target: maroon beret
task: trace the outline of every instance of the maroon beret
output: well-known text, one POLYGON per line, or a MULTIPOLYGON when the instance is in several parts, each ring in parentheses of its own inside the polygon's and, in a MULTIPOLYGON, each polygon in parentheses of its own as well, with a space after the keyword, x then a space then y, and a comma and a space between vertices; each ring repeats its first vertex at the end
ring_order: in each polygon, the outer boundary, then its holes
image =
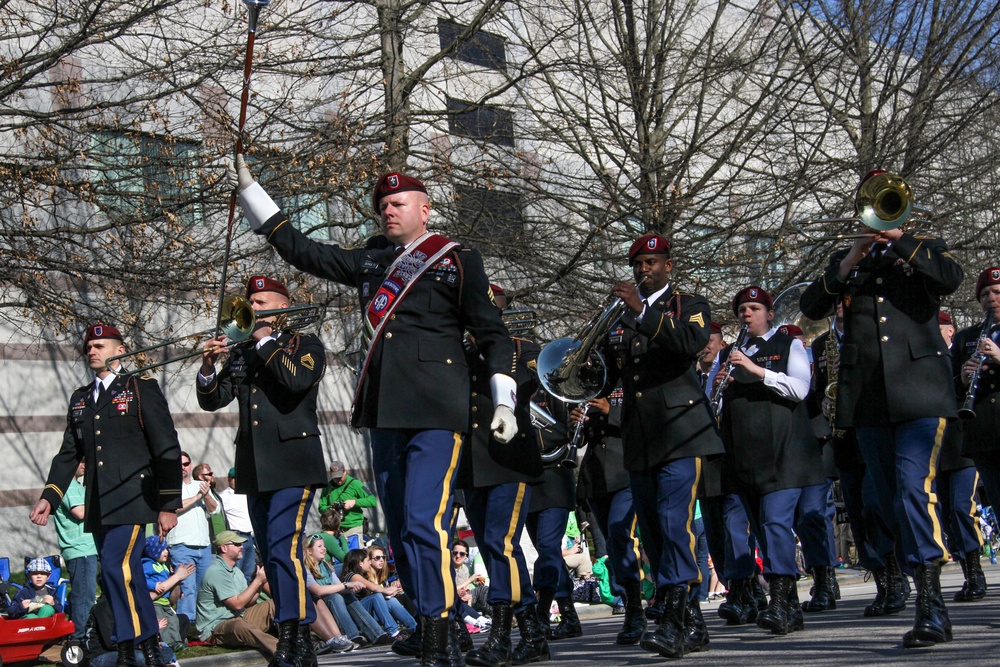
POLYGON ((953 325, 953 320, 949 313, 941 309, 938 314, 938 321, 939 325, 953 325))
POLYGON ((634 262, 635 257, 642 254, 665 254, 669 259, 671 246, 670 242, 665 238, 657 234, 648 234, 640 237, 632 244, 628 252, 628 259, 630 267, 634 262))
POLYGON ((712 321, 710 324, 710 334, 722 334, 722 327, 719 323, 712 321))
POLYGON ((251 276, 248 280, 246 288, 246 297, 249 298, 255 293, 264 292, 273 292, 280 293, 289 299, 289 293, 287 289, 281 282, 265 276, 258 275, 256 276, 251 276))
POLYGON ((738 308, 742 303, 751 302, 761 303, 769 310, 773 309, 773 302, 769 293, 765 290, 755 285, 751 285, 738 292, 734 298, 732 304, 732 309, 735 315, 738 315, 738 308))
POLYGON ((86 344, 93 340, 100 339, 108 339, 117 340, 124 345, 123 337, 118 329, 108 324, 97 323, 90 326, 86 331, 84 341, 84 348, 86 348, 86 344))
POLYGON ((798 326, 793 324, 781 325, 778 329, 777 328, 778 333, 794 337, 799 336, 803 336, 804 334, 803 330, 798 326))
POLYGON ((989 267, 980 273, 976 283, 975 296, 978 301, 982 289, 988 286, 1000 284, 1000 267, 989 267))
POLYGON ((505 290, 501 287, 495 284, 490 283, 490 289, 494 295, 501 295, 505 296, 505 290))
POLYGON ((381 199, 387 195, 400 192, 411 191, 417 191, 427 194, 426 188, 420 180, 397 172, 391 172, 380 177, 375 186, 372 197, 373 207, 377 213, 379 210, 379 203, 381 199))

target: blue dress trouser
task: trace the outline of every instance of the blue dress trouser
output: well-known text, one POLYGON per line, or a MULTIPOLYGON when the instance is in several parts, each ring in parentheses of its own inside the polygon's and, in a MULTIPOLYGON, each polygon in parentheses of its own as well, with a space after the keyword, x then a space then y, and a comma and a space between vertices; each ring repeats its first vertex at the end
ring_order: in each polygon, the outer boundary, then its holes
POLYGON ((810 571, 817 567, 833 567, 837 566, 836 544, 834 530, 836 510, 832 495, 833 480, 829 479, 823 483, 802 488, 798 503, 795 525, 802 546, 805 568, 810 571))
POLYGON ((465 510, 470 526, 475 534, 489 574, 487 601, 491 606, 497 604, 516 605, 521 602, 532 604, 535 600, 529 573, 520 543, 530 501, 531 487, 524 483, 509 483, 489 487, 469 489, 465 492, 466 503, 465 510))
POLYGON ((548 508, 543 510, 529 514, 525 524, 529 536, 538 554, 534 566, 533 587, 536 594, 543 591, 552 592, 554 598, 572 597, 573 584, 562 554, 562 544, 566 529, 570 510, 565 508, 548 508))
POLYGON ((746 579, 757 575, 757 567, 754 555, 754 547, 755 543, 746 507, 741 497, 736 494, 729 494, 724 497, 723 506, 723 512, 725 531, 725 553, 723 574, 726 581, 732 581, 740 579, 746 579))
POLYGON ((881 427, 858 427, 857 436, 861 451, 878 493, 880 514, 888 520, 901 549, 902 563, 911 568, 927 563, 945 563, 949 558, 945 547, 936 487, 937 467, 947 420, 943 418, 923 418, 881 427))
POLYGON ((938 478, 938 493, 941 504, 941 514, 947 537, 950 552, 960 557, 967 552, 981 549, 984 542, 979 526, 977 512, 976 492, 979 476, 974 465, 961 469, 941 472, 938 478))
POLYGON ((462 433, 442 430, 418 430, 373 428, 370 432, 377 492, 385 518, 398 576, 422 617, 445 618, 456 600, 455 575, 450 553, 452 520, 454 512, 454 486, 462 445, 462 433))
POLYGON ((140 525, 103 526, 94 536, 100 559, 103 595, 109 599, 114 619, 114 629, 112 640, 116 643, 132 640, 139 643, 159 634, 158 620, 146 583, 141 561, 145 545, 145 527, 140 525))
POLYGON ((701 472, 701 458, 689 457, 666 462, 650 470, 629 472, 634 505, 643 542, 657 591, 672 586, 687 586, 702 581, 695 551, 697 538, 692 528, 697 488, 701 472))
POLYGON ((271 492, 248 496, 248 507, 255 534, 258 538, 257 545, 261 555, 275 609, 274 623, 296 620, 303 624, 310 624, 317 618, 311 595, 307 592, 303 548, 303 532, 314 495, 314 489, 288 488, 271 492))
POLYGON ((798 568, 796 560, 796 541, 794 531, 795 509, 802 491, 802 488, 789 488, 761 495, 748 494, 744 496, 748 517, 761 548, 765 575, 798 576, 798 568))
POLYGON ((641 581, 641 571, 636 517, 630 488, 624 488, 607 497, 588 501, 601 532, 605 535, 611 586, 611 590, 614 596, 623 596, 625 591, 621 584, 641 581))

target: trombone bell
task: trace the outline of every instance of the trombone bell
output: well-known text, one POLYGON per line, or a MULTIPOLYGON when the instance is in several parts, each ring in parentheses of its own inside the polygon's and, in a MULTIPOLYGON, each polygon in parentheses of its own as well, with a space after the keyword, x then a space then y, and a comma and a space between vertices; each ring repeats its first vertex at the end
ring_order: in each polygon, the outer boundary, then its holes
POLYGON ((905 180, 896 174, 888 172, 883 172, 870 177, 862 183, 858 190, 855 201, 856 218, 797 218, 789 222, 803 235, 814 241, 851 240, 871 236, 863 233, 848 233, 819 236, 814 236, 806 227, 821 224, 826 225, 835 224, 860 223, 866 227, 878 231, 886 231, 900 227, 905 231, 912 231, 912 224, 907 225, 913 212, 926 210, 914 205, 912 190, 905 180))

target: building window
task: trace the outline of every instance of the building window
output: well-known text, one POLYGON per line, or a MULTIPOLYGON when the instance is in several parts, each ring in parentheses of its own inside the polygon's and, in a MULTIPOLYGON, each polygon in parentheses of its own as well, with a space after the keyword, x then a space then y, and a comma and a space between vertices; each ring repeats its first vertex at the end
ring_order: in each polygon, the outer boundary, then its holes
POLYGON ((493 249, 491 254, 502 255, 510 249, 510 241, 516 240, 522 235, 524 223, 522 198, 518 193, 463 186, 457 186, 456 190, 459 219, 470 228, 473 236, 481 240, 477 245, 486 246, 493 249))
POLYGON ((475 31, 469 39, 461 43, 456 43, 459 37, 468 27, 446 19, 439 19, 438 23, 439 31, 440 49, 445 50, 453 49, 452 54, 456 59, 486 68, 501 70, 506 69, 505 41, 502 37, 480 30, 475 31))
POLYGON ((326 200, 320 195, 303 194, 276 199, 276 203, 295 228, 311 238, 318 240, 330 240, 330 235, 328 209, 326 200))
POLYGON ((112 220, 121 222, 162 217, 177 217, 187 224, 194 225, 203 223, 203 213, 199 202, 203 194, 198 174, 199 162, 198 144, 164 137, 107 131, 92 134, 91 167, 97 206, 112 220))
POLYGON ((449 114, 449 130, 454 135, 483 140, 503 146, 514 147, 513 115, 510 111, 493 106, 483 105, 478 105, 451 98, 447 98, 447 107, 449 114))

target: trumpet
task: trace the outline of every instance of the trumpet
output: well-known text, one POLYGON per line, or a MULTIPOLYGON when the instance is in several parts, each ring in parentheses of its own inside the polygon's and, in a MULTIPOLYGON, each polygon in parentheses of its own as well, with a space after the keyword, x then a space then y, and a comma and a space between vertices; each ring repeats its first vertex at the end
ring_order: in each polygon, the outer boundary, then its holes
POLYGON ((910 233, 918 222, 926 222, 926 220, 911 220, 911 215, 915 212, 929 213, 927 209, 914 205, 912 190, 905 180, 895 173, 884 172, 875 172, 860 184, 855 200, 856 216, 847 218, 796 218, 789 222, 797 231, 814 241, 847 240, 865 237, 870 235, 861 233, 814 236, 805 228, 812 225, 859 223, 868 228, 879 231, 887 231, 898 227, 910 233))
POLYGON ((981 333, 976 343, 976 351, 973 357, 977 362, 977 366, 970 376, 970 380, 966 396, 961 407, 958 412, 961 419, 965 421, 973 420, 976 416, 974 405, 982 370, 986 357, 978 350, 985 339, 989 336, 993 323, 993 310, 988 308, 981 333))
POLYGON ((725 367, 719 371, 721 378, 714 391, 710 400, 711 406, 713 413, 717 418, 721 415, 723 395, 731 375, 733 371, 734 365, 731 359, 732 351, 740 349, 747 339, 749 324, 745 322, 742 326, 729 354, 725 367))
POLYGON ((247 299, 239 295, 229 295, 222 301, 218 327, 171 339, 164 342, 108 358, 106 364, 107 369, 117 375, 140 373, 178 361, 201 355, 205 352, 201 348, 129 370, 124 370, 123 366, 112 367, 112 363, 132 357, 142 358, 146 353, 166 348, 188 340, 223 335, 227 337, 231 343, 240 343, 248 340, 256 327, 258 321, 267 317, 276 317, 274 328, 294 330, 308 326, 318 321, 320 316, 318 306, 312 305, 260 311, 255 311, 247 299))

